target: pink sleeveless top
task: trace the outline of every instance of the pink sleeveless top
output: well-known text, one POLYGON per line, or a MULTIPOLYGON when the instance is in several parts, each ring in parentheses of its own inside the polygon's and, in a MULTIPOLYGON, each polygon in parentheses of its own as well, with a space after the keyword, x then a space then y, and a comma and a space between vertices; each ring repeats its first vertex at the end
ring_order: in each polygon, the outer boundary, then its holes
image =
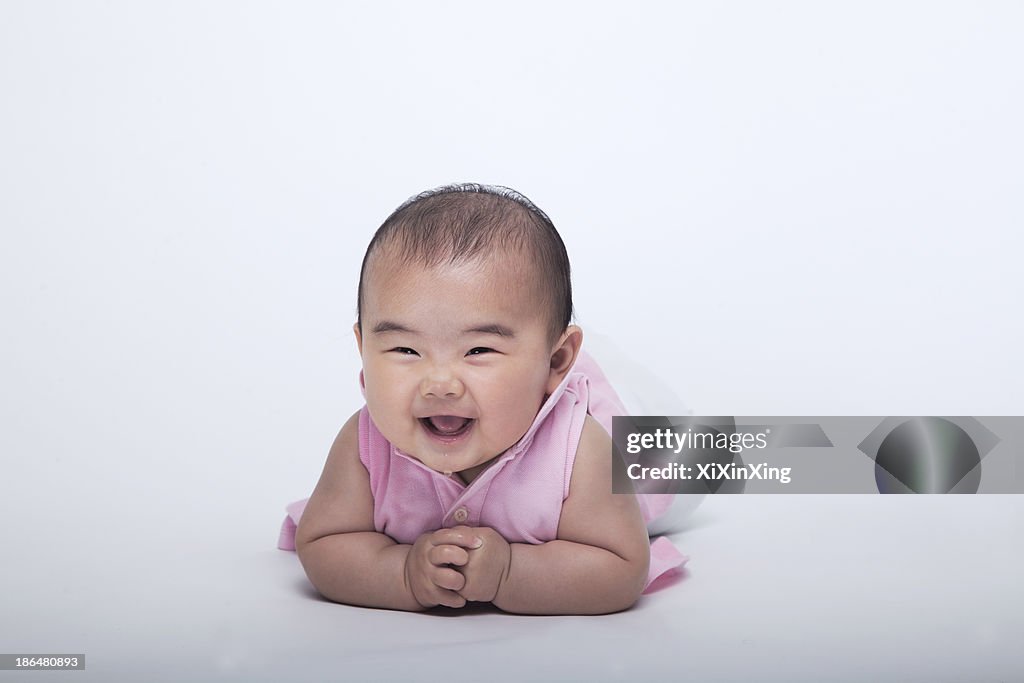
MULTIPOLYGON (((563 502, 568 496, 572 470, 585 418, 588 412, 607 430, 611 430, 611 416, 625 414, 620 401, 593 360, 581 353, 572 371, 545 402, 527 433, 469 484, 430 469, 393 446, 375 427, 365 405, 359 415, 359 458, 368 471, 373 499, 375 529, 402 544, 412 544, 421 534, 441 528, 463 525, 492 527, 509 542, 538 544, 555 540, 563 502)), ((651 544, 651 563, 647 585, 669 569, 682 565, 686 560, 664 536, 651 544)), ((279 548, 294 550, 294 532, 306 500, 288 505, 289 516, 282 527, 279 548)), ((638 495, 645 521, 649 522, 669 508, 673 495, 638 495)))

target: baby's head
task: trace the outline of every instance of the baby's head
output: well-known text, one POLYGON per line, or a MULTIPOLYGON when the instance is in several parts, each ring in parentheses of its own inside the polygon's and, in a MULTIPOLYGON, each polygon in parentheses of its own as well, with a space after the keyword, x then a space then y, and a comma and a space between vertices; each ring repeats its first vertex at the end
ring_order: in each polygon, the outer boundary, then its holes
POLYGON ((395 210, 376 232, 364 256, 359 282, 357 324, 361 324, 364 310, 364 293, 368 268, 386 256, 399 264, 434 267, 490 260, 497 262, 504 259, 506 267, 530 271, 531 289, 529 293, 538 311, 546 314, 552 343, 569 327, 572 314, 572 298, 569 260, 563 242, 547 215, 521 194, 509 188, 476 184, 461 184, 440 187, 412 197, 395 210))
POLYGON ((569 264, 563 242, 546 215, 521 195, 509 189, 476 185, 457 185, 421 193, 398 208, 377 231, 365 255, 360 278, 356 338, 362 356, 367 405, 377 427, 396 447, 438 471, 465 472, 471 479, 484 464, 514 444, 528 430, 547 395, 553 392, 571 368, 582 341, 582 332, 570 323, 572 309, 569 264))

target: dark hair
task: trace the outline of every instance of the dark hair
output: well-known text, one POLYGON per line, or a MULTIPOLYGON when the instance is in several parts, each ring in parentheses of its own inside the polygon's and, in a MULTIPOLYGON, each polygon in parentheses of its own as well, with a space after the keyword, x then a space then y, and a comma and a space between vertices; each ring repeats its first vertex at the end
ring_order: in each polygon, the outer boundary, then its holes
POLYGON ((536 269, 538 286, 549 303, 551 338, 557 338, 570 323, 573 311, 569 260, 563 241, 548 216, 521 193, 506 187, 465 183, 444 186, 423 192, 405 201, 381 225, 371 240, 362 263, 358 290, 357 319, 360 329, 364 281, 370 257, 384 246, 392 248, 397 257, 407 263, 418 263, 428 267, 468 260, 505 248, 523 252, 526 261, 536 269))

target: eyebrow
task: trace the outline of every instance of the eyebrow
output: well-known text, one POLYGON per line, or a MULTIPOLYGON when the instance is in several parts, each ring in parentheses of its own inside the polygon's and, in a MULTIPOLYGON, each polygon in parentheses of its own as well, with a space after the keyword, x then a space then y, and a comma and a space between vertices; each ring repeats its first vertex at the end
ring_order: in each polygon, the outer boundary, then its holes
POLYGON ((418 334, 416 331, 396 322, 386 320, 382 320, 374 325, 372 332, 378 334, 392 332, 400 332, 418 334))
MULTIPOLYGON (((471 327, 463 330, 463 334, 485 334, 498 336, 508 338, 515 338, 515 333, 511 328, 497 323, 487 323, 471 327)), ((381 334, 395 332, 413 334, 419 334, 419 332, 395 321, 383 320, 376 323, 372 328, 372 332, 376 334, 381 334)))
POLYGON ((514 338, 515 334, 513 330, 503 325, 494 323, 475 326, 464 330, 463 334, 474 333, 487 334, 510 338, 514 338))

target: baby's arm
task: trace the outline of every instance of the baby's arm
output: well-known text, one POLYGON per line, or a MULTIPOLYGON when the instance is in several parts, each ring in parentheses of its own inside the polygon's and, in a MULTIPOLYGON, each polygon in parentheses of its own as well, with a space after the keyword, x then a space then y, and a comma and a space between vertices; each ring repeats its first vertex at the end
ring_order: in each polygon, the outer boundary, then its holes
POLYGON ((650 557, 648 533, 637 502, 633 495, 612 493, 612 445, 609 436, 597 422, 587 416, 572 473, 569 495, 563 504, 556 540, 538 545, 513 543, 507 573, 498 589, 494 604, 505 611, 529 614, 603 614, 627 609, 636 602, 646 583, 650 557))
POLYGON ((475 538, 460 531, 444 529, 423 536, 413 545, 399 544, 386 535, 375 531, 373 520, 373 503, 368 473, 358 458, 358 412, 341 429, 332 447, 320 479, 306 506, 296 532, 296 551, 310 581, 324 597, 337 602, 383 608, 417 611, 440 604, 455 607, 462 607, 466 601, 455 591, 463 586, 464 580, 460 573, 445 564, 463 564, 469 558, 462 546, 469 547, 475 538))

